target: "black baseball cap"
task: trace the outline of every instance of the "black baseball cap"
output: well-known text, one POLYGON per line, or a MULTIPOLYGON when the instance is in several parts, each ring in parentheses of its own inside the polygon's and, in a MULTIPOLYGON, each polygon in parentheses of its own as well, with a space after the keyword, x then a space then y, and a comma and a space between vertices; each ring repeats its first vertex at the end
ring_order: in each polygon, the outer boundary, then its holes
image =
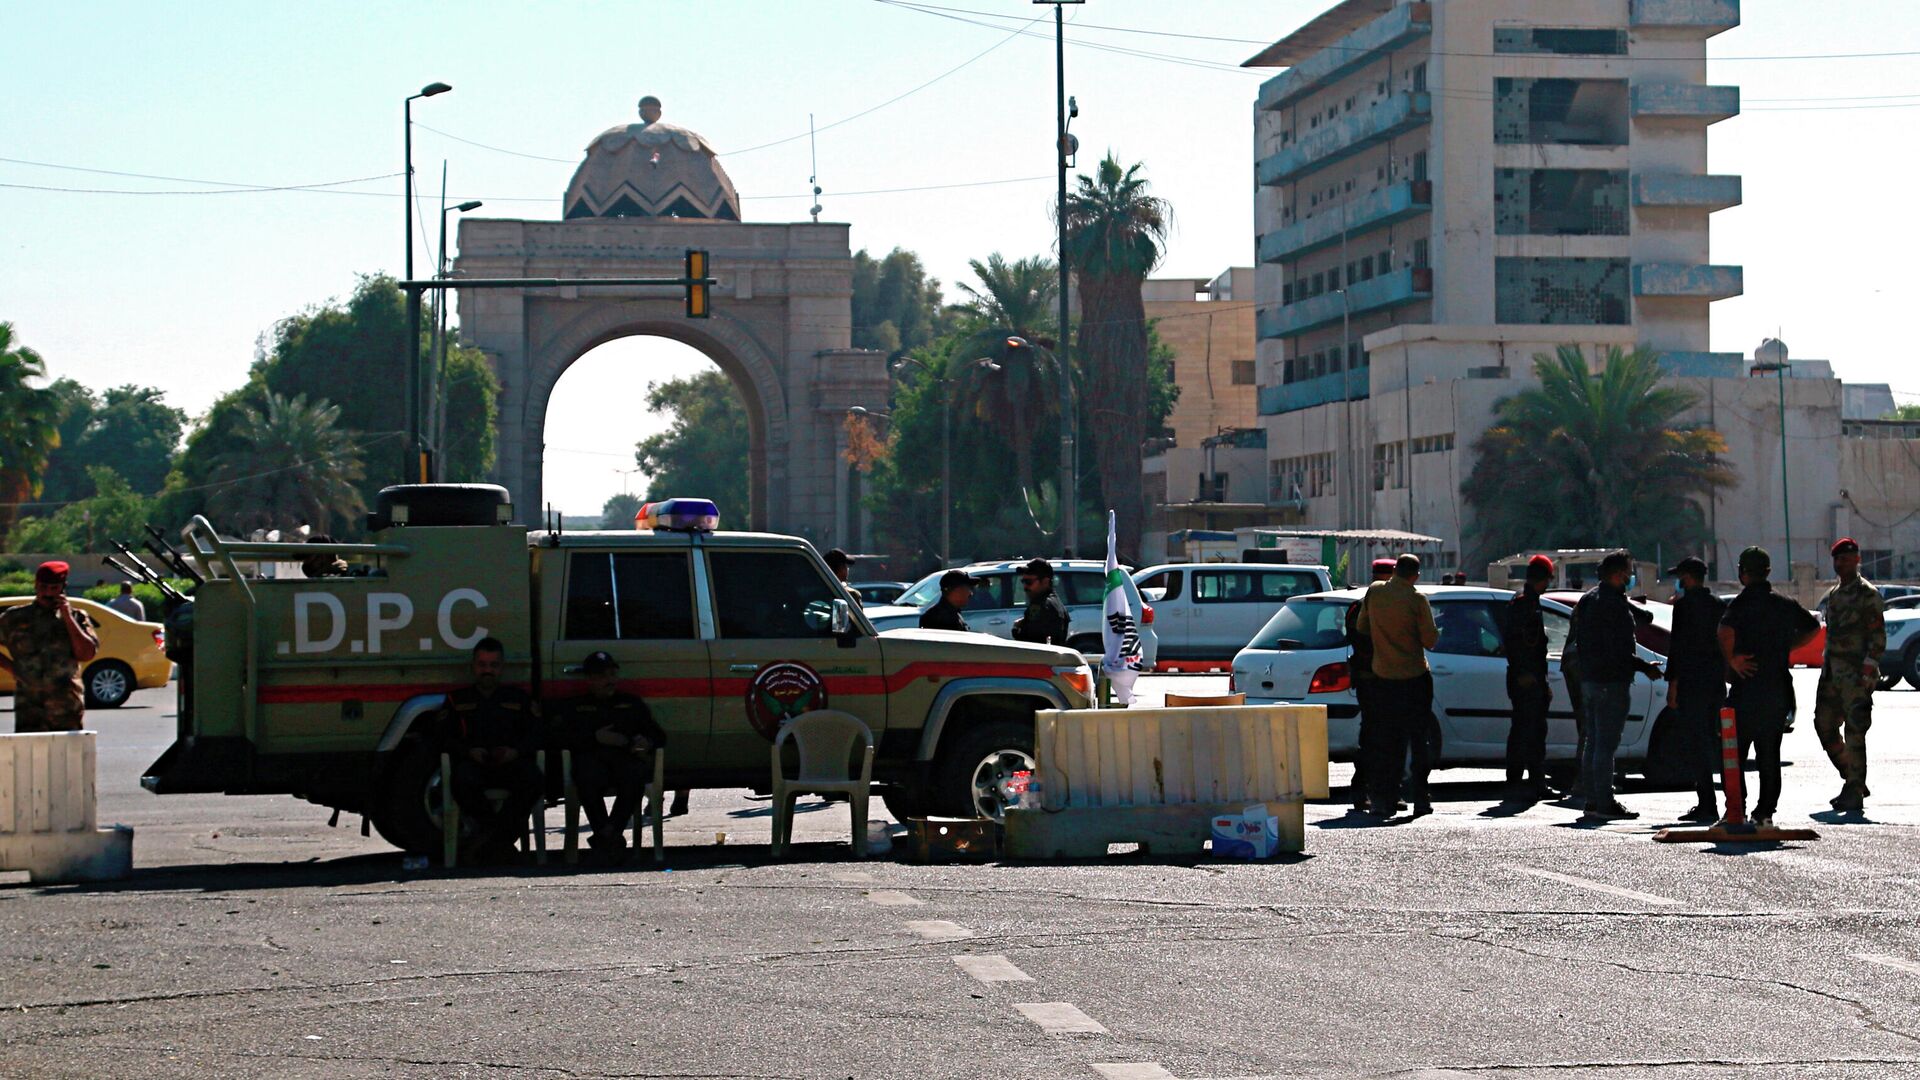
POLYGON ((1700 557, 1689 556, 1681 559, 1665 572, 1669 575, 1678 576, 1685 575, 1698 577, 1704 580, 1708 575, 1708 567, 1700 557))
POLYGON ((951 589, 963 586, 972 587, 977 587, 983 583, 982 579, 971 576, 964 571, 955 569, 944 572, 939 580, 939 589, 943 593, 951 589))
POLYGON ((582 664, 582 671, 588 674, 602 673, 617 670, 619 666, 618 661, 609 653, 605 651, 597 651, 587 655, 582 664))
POLYGON ((1052 564, 1043 558, 1035 558, 1020 568, 1019 574, 1023 576, 1030 576, 1038 578, 1049 578, 1053 576, 1054 570, 1052 564))
POLYGON ((1769 553, 1763 548, 1758 546, 1750 546, 1742 551, 1738 558, 1738 567, 1742 572, 1759 573, 1763 574, 1769 571, 1771 567, 1771 561, 1769 553))

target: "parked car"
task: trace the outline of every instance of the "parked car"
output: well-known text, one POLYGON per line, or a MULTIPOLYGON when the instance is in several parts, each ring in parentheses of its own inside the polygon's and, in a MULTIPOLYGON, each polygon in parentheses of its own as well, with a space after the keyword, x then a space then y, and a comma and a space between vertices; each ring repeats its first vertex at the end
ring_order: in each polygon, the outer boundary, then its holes
MULTIPOLYGON (((1636 612, 1636 638, 1640 645, 1664 658, 1671 653, 1671 630, 1673 609, 1670 604, 1656 603, 1629 597, 1629 603, 1636 612)), ((1584 593, 1568 590, 1552 590, 1543 594, 1544 598, 1556 601, 1571 611, 1584 593)))
POLYGON ((1910 688, 1920 689, 1920 608, 1905 607, 1886 611, 1885 616, 1886 648, 1881 657, 1881 676, 1880 689, 1891 689, 1897 680, 1904 678, 1910 688))
MULTIPOLYGON (((75 609, 85 612, 96 624, 100 644, 98 653, 81 673, 88 708, 117 708, 126 702, 135 689, 166 687, 172 677, 173 664, 164 656, 164 629, 160 623, 136 621, 104 605, 76 596, 68 598, 75 609)), ((11 672, 0 670, 0 693, 13 694, 17 688, 11 672)), ((32 596, 0 597, 0 610, 34 601, 32 596)))
POLYGON ((1244 647, 1290 597, 1325 591, 1333 587, 1327 570, 1323 566, 1244 563, 1163 564, 1135 572, 1133 581, 1154 609, 1160 656, 1168 660, 1227 660, 1244 647))
POLYGON ((1885 600, 1884 605, 1886 611, 1891 612, 1898 610, 1920 609, 1920 594, 1912 594, 1893 597, 1885 600))
MULTIPOLYGON (((1501 621, 1510 592, 1479 587, 1418 586, 1432 605, 1440 639, 1428 654, 1435 685, 1434 710, 1444 736, 1439 766, 1503 767, 1512 712, 1507 693, 1501 621)), ((1327 705, 1330 754, 1339 761, 1357 756, 1358 708, 1352 689, 1344 622, 1347 607, 1363 597, 1363 590, 1349 589, 1290 598, 1233 662, 1232 688, 1247 695, 1247 704, 1302 703, 1327 705)), ((1678 726, 1663 717, 1664 689, 1636 674, 1618 757, 1622 765, 1669 783, 1681 768, 1678 726)), ((1558 662, 1570 628, 1571 607, 1557 598, 1542 601, 1550 658, 1549 680, 1555 695, 1548 717, 1548 760, 1552 771, 1570 770, 1578 743, 1575 722, 1558 662)), ((1642 645, 1640 657, 1656 664, 1664 659, 1642 645)))
POLYGON ((910 587, 908 582, 876 581, 874 582, 853 582, 847 586, 860 600, 863 607, 892 604, 910 587))
MULTIPOLYGON (((1055 589, 1069 615, 1071 635, 1068 644, 1084 654, 1097 655, 1103 651, 1102 631, 1105 582, 1104 562, 1089 560, 1052 560, 1055 570, 1055 589)), ((1018 579, 1024 560, 975 563, 959 568, 980 580, 965 614, 970 630, 1011 640, 1013 622, 1021 617, 1027 601, 1018 579)), ((879 631, 917 627, 920 614, 939 598, 939 570, 914 583, 891 605, 864 607, 864 612, 879 631)), ((1129 603, 1134 610, 1145 661, 1150 668, 1157 660, 1159 643, 1155 625, 1157 611, 1145 602, 1131 578, 1123 574, 1129 603)))
POLYGON ((1890 601, 1908 598, 1920 599, 1920 586, 1880 584, 1875 586, 1884 601, 1890 601))

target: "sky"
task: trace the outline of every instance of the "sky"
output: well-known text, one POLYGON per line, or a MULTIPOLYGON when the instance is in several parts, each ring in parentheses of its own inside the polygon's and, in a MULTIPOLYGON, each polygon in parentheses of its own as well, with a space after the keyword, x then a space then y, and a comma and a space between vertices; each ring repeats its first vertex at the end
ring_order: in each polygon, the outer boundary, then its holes
MULTIPOLYGON (((172 403, 196 413, 243 380, 259 339, 279 319, 351 292, 356 275, 402 269, 401 100, 427 82, 446 81, 454 91, 415 103, 414 163, 431 220, 445 161, 452 200, 484 199, 480 216, 552 218, 588 140, 609 125, 632 122, 640 95, 660 96, 668 119, 702 132, 722 153, 750 221, 804 220, 813 114, 825 220, 851 222, 855 248, 916 250, 951 298, 971 259, 1050 250, 1054 68, 1050 9, 1021 0, 852 0, 659 2, 151 3, 76 2, 0 8, 0 103, 0 317, 60 375, 97 387, 135 382, 163 387, 172 403), (235 188, 324 185, 324 190, 242 191, 235 188)), ((1847 381, 1884 382, 1920 401, 1904 290, 1917 244, 1911 179, 1920 169, 1920 28, 1913 0, 1745 0, 1742 27, 1709 40, 1709 81, 1741 86, 1744 114, 1710 128, 1710 172, 1744 175, 1744 205, 1712 216, 1713 261, 1745 265, 1745 295, 1713 305, 1713 349, 1746 353, 1778 329, 1799 358, 1828 358, 1847 381), (1809 58, 1810 54, 1900 52, 1910 56, 1809 58)), ((1252 102, 1265 73, 1236 65, 1324 8, 1323 0, 1092 0, 1069 10, 1068 89, 1078 100, 1083 167, 1107 150, 1139 163, 1175 214, 1160 276, 1206 277, 1253 260, 1252 102)), ((639 337, 595 349, 560 381, 548 422, 548 494, 566 513, 595 513, 608 494, 646 486, 632 469, 631 444, 661 425, 641 410, 647 384, 710 366, 687 346, 639 337)), ((416 261, 430 267, 437 237, 415 233, 416 261)))

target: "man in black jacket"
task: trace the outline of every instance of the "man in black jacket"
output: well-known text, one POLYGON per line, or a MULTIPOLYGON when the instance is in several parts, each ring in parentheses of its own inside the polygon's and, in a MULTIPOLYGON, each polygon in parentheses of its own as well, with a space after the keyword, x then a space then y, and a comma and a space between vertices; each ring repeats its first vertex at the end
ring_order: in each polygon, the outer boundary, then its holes
POLYGON ((920 628, 965 631, 970 629, 963 614, 973 594, 977 581, 962 570, 947 570, 940 579, 940 598, 922 613, 918 624, 920 628))
POLYGON ((1583 820, 1594 822, 1638 817, 1617 801, 1613 787, 1616 754, 1630 708, 1632 679, 1637 670, 1655 681, 1663 677, 1659 668, 1637 657, 1636 620, 1626 594, 1632 575, 1632 558, 1627 551, 1617 551, 1605 556, 1599 568, 1600 583, 1582 597, 1574 609, 1573 632, 1578 642, 1583 703, 1587 714, 1586 740, 1581 768, 1585 797, 1583 820))
POLYGON ((484 860, 510 859, 514 840, 525 830, 532 806, 541 797, 541 777, 534 760, 539 741, 539 711, 525 690, 501 683, 505 665, 505 646, 490 636, 475 645, 472 652, 473 683, 450 691, 431 728, 442 752, 449 755, 452 772, 452 792, 462 813, 478 827, 472 845, 484 860), (496 807, 488 797, 489 790, 505 790, 506 798, 496 807))
POLYGON ((1024 616, 1013 625, 1014 640, 1063 646, 1067 645, 1070 629, 1068 613, 1054 592, 1054 572, 1050 562, 1041 558, 1035 558, 1019 570, 1020 580, 1028 599, 1024 616))
POLYGON ((1706 586, 1707 566, 1699 557, 1686 557, 1667 572, 1678 580, 1680 591, 1674 604, 1668 672, 1667 706, 1673 709, 1682 734, 1680 744, 1689 776, 1695 781, 1698 797, 1697 806, 1682 817, 1685 821, 1710 823, 1718 819, 1714 784, 1722 761, 1719 714, 1726 697, 1725 669, 1717 634, 1727 606, 1706 586))
POLYGON ((1741 592, 1727 607, 1718 632, 1722 658, 1733 676, 1729 702, 1735 709, 1741 760, 1752 747, 1760 775, 1760 786, 1751 823, 1764 829, 1772 826, 1781 788, 1781 744, 1792 700, 1790 653, 1810 640, 1820 627, 1816 619, 1795 601, 1772 590, 1769 580, 1771 556, 1761 547, 1748 547, 1738 559, 1741 592))
POLYGON ((625 853, 624 830, 642 791, 651 778, 654 753, 666 746, 666 736, 643 699, 619 688, 619 664, 611 654, 601 651, 588 655, 582 665, 590 693, 563 703, 558 720, 563 745, 572 751, 573 777, 592 831, 590 847, 608 861, 619 861, 625 853), (607 811, 605 799, 613 797, 613 811, 607 811))
POLYGON ((1550 557, 1535 554, 1529 561, 1522 590, 1509 601, 1505 612, 1504 643, 1507 665, 1506 683, 1512 714, 1506 754, 1507 782, 1522 794, 1538 798, 1551 795, 1545 776, 1547 717, 1553 694, 1548 679, 1548 646, 1540 600, 1555 573, 1550 557))
MULTIPOLYGON (((1373 756, 1372 727, 1368 719, 1379 710, 1373 692, 1376 681, 1372 667, 1373 647, 1371 635, 1358 631, 1357 622, 1365 600, 1348 605, 1345 615, 1345 631, 1350 650, 1350 672, 1359 714, 1358 733, 1358 751, 1351 787, 1355 811, 1365 811, 1369 804, 1368 796, 1367 765, 1373 756)), ((1392 578, 1396 560, 1389 558, 1373 559, 1371 566, 1372 583, 1376 584, 1392 578)))

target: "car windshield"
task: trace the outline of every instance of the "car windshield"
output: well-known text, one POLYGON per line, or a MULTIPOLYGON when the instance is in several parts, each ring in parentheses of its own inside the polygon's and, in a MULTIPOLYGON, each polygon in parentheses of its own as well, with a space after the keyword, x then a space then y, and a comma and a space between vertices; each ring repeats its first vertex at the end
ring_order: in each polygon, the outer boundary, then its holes
POLYGON ((922 579, 897 598, 894 603, 898 605, 924 608, 934 603, 939 597, 938 583, 941 574, 937 572, 922 579))
POLYGON ((1283 650, 1336 648, 1345 644, 1345 619, 1346 601, 1325 599, 1296 599, 1287 601, 1254 638, 1248 647, 1256 649, 1283 650))

